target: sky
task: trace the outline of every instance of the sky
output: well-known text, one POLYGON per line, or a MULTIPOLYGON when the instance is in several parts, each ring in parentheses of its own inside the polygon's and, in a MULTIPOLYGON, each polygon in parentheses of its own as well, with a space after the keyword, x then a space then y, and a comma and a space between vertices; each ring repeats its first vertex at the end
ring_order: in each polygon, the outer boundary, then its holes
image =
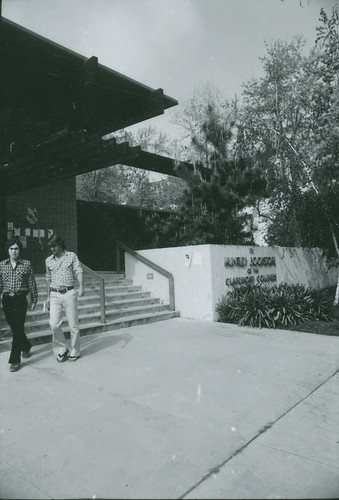
MULTIPOLYGON (((2 0, 2 16, 87 57, 97 56, 100 63, 155 89, 162 88, 166 94, 183 103, 191 97, 195 89, 207 83, 217 87, 225 98, 231 98, 241 93, 241 84, 253 77, 261 75, 261 63, 259 58, 265 54, 265 40, 281 39, 288 41, 296 34, 304 35, 309 48, 314 42, 321 6, 330 14, 332 6, 336 4, 336 0, 2 0)), ((174 137, 177 129, 171 124, 171 111, 167 110, 164 115, 142 123, 152 125, 174 137)))

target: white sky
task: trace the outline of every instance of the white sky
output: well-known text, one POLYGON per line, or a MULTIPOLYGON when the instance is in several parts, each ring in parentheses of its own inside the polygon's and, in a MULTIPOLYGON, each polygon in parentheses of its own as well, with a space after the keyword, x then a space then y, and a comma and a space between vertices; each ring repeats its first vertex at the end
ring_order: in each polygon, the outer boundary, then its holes
MULTIPOLYGON (((290 40, 294 34, 303 34, 311 46, 314 40, 321 6, 330 14, 331 7, 336 4, 336 0, 301 0, 303 7, 299 6, 299 0, 58 0, 3 0, 3 16, 19 24, 85 56, 96 55, 101 63, 153 88, 163 88, 166 94, 182 102, 190 97, 197 86, 209 82, 218 87, 225 97, 232 98, 241 91, 241 83, 255 76, 260 76, 261 66, 259 58, 265 54, 264 41, 274 39, 290 40)), ((166 111, 165 117, 155 118, 147 122, 166 132, 173 133, 174 129, 169 124, 170 112, 166 111)))

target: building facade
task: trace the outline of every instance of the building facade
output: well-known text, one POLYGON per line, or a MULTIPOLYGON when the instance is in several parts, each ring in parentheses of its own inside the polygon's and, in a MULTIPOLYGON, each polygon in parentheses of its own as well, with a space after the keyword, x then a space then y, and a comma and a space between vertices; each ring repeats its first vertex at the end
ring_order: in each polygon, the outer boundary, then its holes
POLYGON ((25 256, 32 260, 35 272, 43 272, 42 264, 48 252, 46 243, 50 234, 61 234, 70 250, 78 251, 77 220, 75 181, 77 175, 117 164, 124 164, 168 174, 175 175, 173 159, 142 151, 140 147, 132 147, 127 143, 116 143, 113 132, 161 114, 167 109, 177 104, 176 100, 164 94, 163 90, 150 88, 98 63, 97 57, 86 58, 1 17, 0 22, 0 64, 3 72, 0 81, 0 234, 1 242, 12 236, 19 236, 25 248, 25 256))

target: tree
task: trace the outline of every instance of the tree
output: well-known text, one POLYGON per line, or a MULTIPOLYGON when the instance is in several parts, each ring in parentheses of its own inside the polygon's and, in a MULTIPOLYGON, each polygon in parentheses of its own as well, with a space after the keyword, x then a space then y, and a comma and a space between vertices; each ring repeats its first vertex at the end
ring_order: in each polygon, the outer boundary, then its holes
POLYGON ((245 209, 254 202, 259 193, 262 194, 265 187, 265 182, 258 170, 254 168, 252 162, 240 156, 232 156, 233 130, 233 121, 229 120, 227 116, 222 117, 218 108, 209 102, 205 111, 205 121, 200 123, 200 128, 194 132, 190 142, 195 158, 200 158, 202 162, 196 163, 195 172, 179 171, 180 176, 187 182, 187 188, 184 193, 183 206, 180 212, 160 222, 156 217, 150 218, 149 223, 156 236, 155 245, 172 245, 202 244, 206 243, 223 244, 229 243, 236 244, 253 243, 253 230, 251 216, 245 209))
POLYGON ((218 89, 210 84, 205 84, 195 89, 191 98, 184 102, 173 115, 173 122, 181 128, 182 132, 182 136, 181 143, 185 146, 178 150, 182 159, 189 161, 193 163, 207 164, 209 160, 209 156, 212 151, 213 147, 206 139, 204 128, 209 110, 213 109, 214 118, 219 124, 225 122, 226 123, 234 122, 237 111, 237 100, 229 101, 223 97, 218 89), (192 147, 192 139, 197 142, 204 144, 204 148, 192 147))
MULTIPOLYGON (((294 142, 297 134, 301 137, 304 124, 306 120, 303 103, 303 92, 302 85, 297 85, 296 77, 302 62, 301 50, 304 42, 297 36, 290 44, 283 42, 277 41, 267 45, 267 56, 262 58, 264 65, 265 75, 261 80, 255 79, 245 84, 243 94, 244 104, 241 111, 240 121, 237 138, 237 148, 244 154, 250 156, 253 160, 264 172, 268 183, 270 216, 275 213, 286 209, 286 202, 292 200, 296 202, 298 190, 305 185, 305 179, 299 165, 298 159, 289 145, 294 142)), ((291 210, 291 224, 295 238, 294 245, 301 245, 301 228, 295 212, 291 210)))
POLYGON ((267 45, 267 55, 262 59, 265 72, 263 78, 253 80, 244 85, 243 97, 244 101, 240 115, 237 146, 242 153, 250 156, 266 175, 270 196, 265 200, 266 208, 264 214, 268 220, 267 242, 271 244, 301 246, 314 246, 319 243, 334 255, 338 254, 338 206, 339 182, 338 157, 338 63, 339 59, 338 32, 338 9, 334 8, 329 18, 322 8, 316 43, 309 55, 303 55, 304 41, 298 36, 289 43, 276 41, 267 45), (314 216, 312 225, 308 216, 312 212, 314 216), (317 214, 313 213, 315 205, 318 209, 317 214))
MULTIPOLYGON (((323 161, 319 161, 315 175, 316 181, 320 187, 320 191, 323 196, 327 196, 327 200, 331 206, 324 204, 328 217, 334 245, 338 258, 339 252, 337 238, 339 226, 337 217, 339 212, 335 206, 335 200, 338 201, 339 187, 339 142, 338 137, 339 115, 339 19, 338 7, 337 6, 332 9, 332 14, 330 18, 322 8, 320 14, 321 25, 317 29, 318 34, 316 42, 319 47, 319 52, 323 55, 319 67, 319 71, 321 78, 324 83, 326 92, 325 109, 323 120, 323 132, 319 141, 318 157, 323 161), (330 184, 323 174, 324 170, 330 171, 331 175, 330 184), (336 211, 331 210, 333 204, 336 211)), ((339 274, 334 303, 338 306, 339 298, 339 274)))
POLYGON ((333 139, 333 93, 338 91, 332 87, 334 82, 328 83, 320 76, 322 54, 314 50, 309 57, 301 56, 302 41, 296 37, 292 43, 276 42, 268 47, 268 56, 264 59, 265 76, 261 81, 255 80, 245 85, 244 96, 244 105, 242 109, 242 121, 238 136, 238 148, 251 156, 258 165, 264 170, 268 180, 270 214, 273 224, 275 215, 282 213, 288 208, 291 217, 289 230, 293 230, 295 246, 304 243, 302 233, 303 220, 298 211, 303 193, 311 191, 319 197, 320 204, 329 224, 336 225, 335 208, 332 204, 334 191, 336 191, 338 183, 337 154, 337 144, 333 139))

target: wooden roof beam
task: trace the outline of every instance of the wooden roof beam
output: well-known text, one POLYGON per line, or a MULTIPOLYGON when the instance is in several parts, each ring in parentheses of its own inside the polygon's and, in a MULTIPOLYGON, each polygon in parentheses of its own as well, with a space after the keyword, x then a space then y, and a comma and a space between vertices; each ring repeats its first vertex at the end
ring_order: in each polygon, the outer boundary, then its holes
POLYGON ((82 82, 83 90, 85 91, 94 87, 98 86, 98 59, 95 55, 90 58, 85 60, 83 64, 83 69, 82 82))
POLYGON ((118 164, 125 164, 134 160, 140 153, 140 146, 128 147, 128 143, 123 143, 117 146, 117 150, 112 154, 112 151, 108 151, 98 159, 97 155, 87 156, 84 158, 74 159, 70 164, 63 161, 55 162, 51 164, 47 168, 42 165, 38 168, 34 164, 33 169, 30 165, 18 175, 17 171, 13 172, 7 171, 7 175, 2 177, 3 182, 1 183, 0 192, 7 195, 13 193, 21 191, 29 188, 51 183, 55 180, 59 180, 71 177, 91 171, 100 169, 118 164))
POLYGON ((115 139, 105 141, 98 137, 90 143, 77 144, 77 147, 72 146, 72 155, 68 149, 60 150, 58 154, 53 154, 53 160, 47 156, 43 156, 38 160, 32 158, 20 163, 15 161, 2 168, 1 176, 8 188, 9 183, 13 184, 13 188, 19 184, 30 182, 30 178, 34 179, 39 178, 43 179, 53 177, 55 177, 55 172, 62 172, 67 176, 78 175, 92 170, 96 170, 120 163, 122 160, 131 161, 139 155, 141 150, 140 146, 130 147, 128 142, 120 143, 116 143, 115 139))
MULTIPOLYGON (((164 156, 144 151, 140 151, 139 156, 131 162, 127 163, 127 165, 164 174, 173 176, 178 177, 180 169, 185 169, 191 172, 194 171, 194 165, 188 162, 180 161, 164 156)), ((199 167, 199 169, 208 179, 211 174, 211 170, 207 168, 199 167)))

